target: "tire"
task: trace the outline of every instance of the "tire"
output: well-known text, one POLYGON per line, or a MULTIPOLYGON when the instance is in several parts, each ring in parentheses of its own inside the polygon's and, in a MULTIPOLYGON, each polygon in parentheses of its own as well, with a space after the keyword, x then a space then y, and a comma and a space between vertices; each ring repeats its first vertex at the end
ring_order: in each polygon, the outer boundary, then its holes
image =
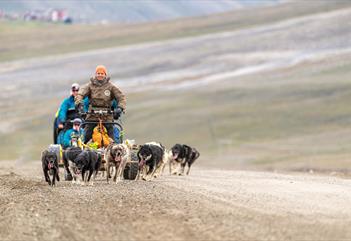
POLYGON ((124 172, 123 176, 124 174, 124 179, 129 180, 135 180, 136 177, 138 172, 138 163, 134 162, 130 163, 128 163, 125 168, 124 172))
POLYGON ((69 173, 64 169, 64 180, 67 181, 72 181, 73 178, 71 174, 69 173))
POLYGON ((136 152, 132 151, 131 156, 132 162, 127 164, 125 168, 124 173, 123 172, 124 179, 129 180, 135 180, 136 177, 138 173, 139 165, 137 156, 136 152))
POLYGON ((59 130, 58 131, 57 120, 57 116, 54 120, 53 127, 53 142, 54 144, 58 144, 57 141, 59 130))

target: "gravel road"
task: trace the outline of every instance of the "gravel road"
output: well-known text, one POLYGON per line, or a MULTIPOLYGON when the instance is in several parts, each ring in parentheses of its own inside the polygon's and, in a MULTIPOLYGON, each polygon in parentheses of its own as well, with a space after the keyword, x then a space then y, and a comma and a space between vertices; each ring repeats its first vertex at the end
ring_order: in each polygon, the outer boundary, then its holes
POLYGON ((124 181, 118 184, 107 184, 100 177, 93 187, 72 185, 68 182, 61 181, 52 189, 43 180, 39 162, 14 162, 0 161, 0 240, 7 240, 351 240, 351 181, 337 177, 310 175, 282 174, 261 172, 210 170, 197 168, 187 177, 181 177, 165 175, 151 182, 137 181, 124 181))

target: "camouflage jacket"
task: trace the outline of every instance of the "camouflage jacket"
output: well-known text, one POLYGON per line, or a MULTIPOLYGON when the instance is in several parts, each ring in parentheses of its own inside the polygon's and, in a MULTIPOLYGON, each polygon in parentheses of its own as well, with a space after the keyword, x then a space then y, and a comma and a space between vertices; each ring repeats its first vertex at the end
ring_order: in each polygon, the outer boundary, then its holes
MULTIPOLYGON (((111 79, 108 77, 103 80, 99 81, 95 78, 91 78, 89 83, 85 85, 79 90, 78 94, 75 98, 75 104, 78 105, 79 103, 82 104, 85 97, 88 96, 89 100, 89 107, 88 111, 97 110, 107 110, 111 109, 112 103, 115 98, 118 104, 118 107, 121 107, 125 112, 126 106, 126 100, 125 96, 118 87, 108 81, 111 79)), ((98 120, 98 117, 95 115, 88 115, 86 119, 89 120, 98 120)), ((104 121, 111 121, 113 120, 112 116, 107 116, 109 117, 104 118, 103 117, 104 121)))

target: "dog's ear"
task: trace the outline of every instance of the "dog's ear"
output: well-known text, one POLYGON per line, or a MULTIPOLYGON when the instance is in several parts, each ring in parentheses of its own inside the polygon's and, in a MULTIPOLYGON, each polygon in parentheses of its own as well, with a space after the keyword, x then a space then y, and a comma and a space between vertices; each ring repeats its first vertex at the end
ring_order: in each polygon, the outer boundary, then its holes
POLYGON ((42 162, 45 162, 46 157, 48 153, 47 149, 46 151, 45 149, 42 153, 41 158, 42 162))
POLYGON ((59 160, 58 159, 57 155, 55 153, 54 158, 54 159, 57 164, 59 160))
POLYGON ((98 153, 94 151, 90 151, 92 152, 89 152, 90 161, 97 162, 98 160, 98 153))
POLYGON ((140 145, 140 147, 137 153, 138 158, 139 156, 139 155, 142 149, 143 149, 143 145, 140 145))
POLYGON ((126 146, 123 146, 122 144, 122 156, 125 156, 127 153, 127 149, 130 147, 126 146))
POLYGON ((186 146, 184 145, 179 146, 181 147, 180 150, 180 155, 183 159, 185 157, 186 153, 186 146))
POLYGON ((181 145, 177 143, 178 144, 176 144, 170 149, 173 151, 177 150, 180 151, 181 147, 180 149, 181 145))
POLYGON ((111 150, 111 156, 114 157, 116 156, 117 149, 116 146, 113 146, 111 150))

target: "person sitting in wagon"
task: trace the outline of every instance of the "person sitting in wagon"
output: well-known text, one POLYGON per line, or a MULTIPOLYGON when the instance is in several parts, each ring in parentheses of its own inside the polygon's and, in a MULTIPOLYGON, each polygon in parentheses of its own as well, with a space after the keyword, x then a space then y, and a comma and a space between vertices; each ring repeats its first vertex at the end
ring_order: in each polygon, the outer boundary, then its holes
POLYGON ((78 114, 76 110, 75 105, 74 99, 77 95, 80 87, 79 84, 75 83, 71 85, 71 95, 62 102, 58 112, 58 127, 59 129, 63 129, 65 124, 67 120, 72 120, 78 117, 78 114))
POLYGON ((84 132, 80 127, 82 123, 82 120, 79 118, 77 118, 73 120, 73 127, 65 132, 64 135, 62 145, 63 149, 65 149, 72 146, 82 148, 82 144, 84 140, 84 132))
MULTIPOLYGON (((54 122, 54 144, 62 144, 63 140, 63 137, 66 131, 72 128, 72 120, 79 117, 79 114, 75 106, 74 98, 78 93, 80 87, 79 84, 75 83, 71 85, 71 94, 69 97, 64 99, 60 106, 60 107, 56 113, 56 116, 54 122)), ((86 98, 82 101, 85 103, 89 102, 88 98, 86 98)))

